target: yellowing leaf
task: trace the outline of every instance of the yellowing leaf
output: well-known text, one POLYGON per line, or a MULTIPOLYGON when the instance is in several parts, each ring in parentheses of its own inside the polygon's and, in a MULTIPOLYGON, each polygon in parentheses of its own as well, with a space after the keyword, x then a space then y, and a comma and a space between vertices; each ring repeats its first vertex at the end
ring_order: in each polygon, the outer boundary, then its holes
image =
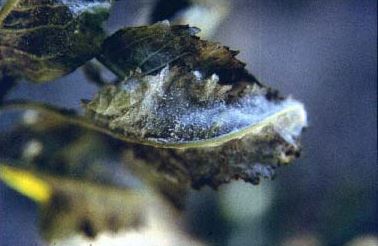
POLYGON ((0 179, 8 185, 22 194, 39 203, 44 203, 48 202, 50 198, 52 193, 50 188, 48 184, 44 181, 40 179, 26 171, 14 168, 0 164, 0 179))

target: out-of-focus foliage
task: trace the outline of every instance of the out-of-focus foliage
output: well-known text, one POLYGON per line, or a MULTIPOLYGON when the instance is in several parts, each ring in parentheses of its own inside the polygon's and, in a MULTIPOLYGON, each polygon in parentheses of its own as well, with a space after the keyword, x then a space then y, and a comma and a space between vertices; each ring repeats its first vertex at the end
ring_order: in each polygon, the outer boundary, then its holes
POLYGON ((55 79, 71 72, 96 55, 105 36, 105 34, 101 26, 103 21, 107 18, 110 7, 110 0, 83 1, 71 0, 66 1, 54 0, 49 1, 37 0, 33 1, 19 0, 9 0, 4 3, 0 13, 0 79, 7 74, 14 76, 24 77, 32 81, 43 82, 55 79))
POLYGON ((2 163, 1 170, 2 179, 9 185, 27 196, 40 203, 41 207, 41 220, 40 222, 41 232, 46 240, 55 240, 68 237, 75 234, 81 233, 88 237, 93 238, 100 232, 105 231, 116 232, 119 230, 124 230, 129 227, 134 228, 144 221, 143 214, 147 200, 143 195, 143 190, 122 189, 109 186, 102 184, 90 183, 85 181, 40 174, 22 169, 7 166, 2 163))

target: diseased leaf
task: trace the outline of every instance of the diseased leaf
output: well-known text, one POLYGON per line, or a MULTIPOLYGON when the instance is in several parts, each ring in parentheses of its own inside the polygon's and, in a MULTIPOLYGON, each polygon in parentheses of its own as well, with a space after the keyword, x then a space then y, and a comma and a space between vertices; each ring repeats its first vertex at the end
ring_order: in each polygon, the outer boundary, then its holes
POLYGON ((154 163, 160 172, 166 172, 172 179, 185 180, 194 187, 208 185, 215 187, 234 178, 240 178, 256 184, 261 176, 272 177, 274 168, 279 164, 291 162, 299 153, 300 148, 297 140, 302 130, 306 125, 306 113, 302 104, 290 98, 285 99, 279 96, 275 91, 263 86, 244 69, 244 64, 235 58, 237 53, 219 44, 201 40, 195 35, 199 30, 186 26, 172 26, 167 22, 161 22, 151 26, 122 29, 105 41, 100 59, 121 77, 125 77, 124 81, 116 85, 105 86, 99 92, 96 97, 85 105, 87 116, 98 125, 114 133, 141 143, 171 150, 159 149, 155 151, 149 147, 138 146, 130 156, 128 163, 132 163, 135 158, 150 165, 154 163))
POLYGON ((105 35, 101 26, 102 23, 107 17, 110 6, 110 0, 97 0, 93 1, 87 0, 82 1, 74 0, 8 0, 2 7, 0 14, 0 75, 6 71, 10 71, 13 76, 24 77, 32 81, 41 82, 52 80, 71 72, 88 60, 94 57, 98 52, 105 35))
POLYGON ((157 149, 136 145, 128 163, 134 163, 136 158, 150 165, 155 163, 160 171, 167 169, 167 173, 174 179, 182 179, 178 183, 187 181, 195 187, 206 185, 215 187, 234 178, 242 178, 253 183, 257 183, 260 176, 270 177, 275 166, 292 161, 299 153, 297 139, 302 129, 306 124, 306 115, 302 104, 292 99, 283 99, 275 97, 270 90, 255 84, 219 85, 217 75, 204 79, 195 73, 184 73, 175 67, 171 69, 167 67, 157 75, 143 76, 135 74, 118 85, 105 86, 92 101, 85 105, 89 117, 99 125, 119 135, 123 135, 130 139, 136 139, 142 144, 150 144, 171 150, 157 149))
MULTIPOLYGON (((143 139, 135 137, 126 136, 120 132, 108 128, 100 122, 101 115, 97 115, 98 119, 92 124, 88 119, 73 115, 71 112, 59 110, 40 104, 32 103, 5 104, 4 108, 32 108, 66 123, 75 124, 101 132, 125 141, 121 149, 124 149, 124 161, 128 168, 135 170, 144 178, 157 176, 171 184, 179 187, 183 184, 189 184, 196 188, 206 185, 215 187, 234 178, 241 178, 249 182, 258 183, 260 177, 271 178, 275 167, 283 163, 288 163, 298 156, 300 149, 297 139, 306 122, 306 115, 302 105, 292 99, 273 102, 265 101, 270 106, 264 109, 257 116, 250 115, 251 118, 262 117, 259 121, 221 136, 197 141, 173 142, 178 140, 171 137, 164 141, 160 139, 143 139), (153 174, 146 175, 147 170, 153 174)), ((80 170, 77 165, 71 170, 80 170)), ((264 97, 260 97, 260 103, 264 102, 264 97)), ((162 182, 164 194, 164 187, 166 182, 162 182)), ((231 116, 228 120, 234 120, 231 116)), ((193 118, 193 123, 197 122, 193 118)), ((157 129, 160 125, 155 125, 157 129)))
POLYGON ((256 80, 244 68, 245 64, 234 58, 239 52, 230 50, 229 48, 217 43, 209 42, 202 40, 195 36, 199 32, 199 28, 179 25, 170 25, 168 21, 163 21, 150 26, 133 27, 120 30, 105 40, 99 60, 105 64, 122 79, 138 68, 140 69, 142 74, 157 74, 161 70, 168 65, 180 67, 180 69, 191 72, 198 71, 205 78, 215 73, 219 78, 221 83, 230 83, 246 79, 250 81, 256 80))
POLYGON ((214 188, 233 179, 240 178, 252 183, 258 183, 260 177, 272 178, 276 166, 290 162, 298 156, 300 151, 299 137, 306 124, 306 113, 302 104, 294 99, 280 97, 277 92, 260 84, 256 79, 245 70, 244 64, 235 58, 236 53, 216 43, 205 42, 194 36, 194 29, 187 26, 172 26, 164 22, 149 27, 129 28, 116 33, 104 43, 102 60, 107 57, 115 70, 120 71, 126 76, 123 81, 114 85, 104 85, 92 100, 84 103, 85 117, 40 104, 5 104, 4 108, 29 107, 45 112, 61 120, 95 130, 125 141, 125 162, 132 169, 145 173, 144 165, 150 167, 172 184, 188 184, 196 188, 208 185, 214 188))

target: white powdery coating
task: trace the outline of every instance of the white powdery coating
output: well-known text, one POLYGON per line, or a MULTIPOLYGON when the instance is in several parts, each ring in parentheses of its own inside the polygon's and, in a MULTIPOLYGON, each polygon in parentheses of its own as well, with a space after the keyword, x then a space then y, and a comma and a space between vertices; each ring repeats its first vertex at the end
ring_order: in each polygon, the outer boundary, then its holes
POLYGON ((202 76, 201 72, 200 72, 196 70, 192 72, 194 73, 193 74, 198 81, 200 81, 202 78, 202 76))
POLYGON ((147 76, 142 79, 138 77, 131 77, 126 80, 118 87, 119 91, 114 86, 103 94, 97 97, 94 104, 95 111, 100 114, 111 117, 109 125, 110 129, 121 129, 129 133, 138 135, 154 141, 165 142, 184 142, 205 140, 242 131, 246 134, 250 132, 258 133, 268 125, 287 142, 291 144, 295 143, 302 130, 307 124, 306 113, 302 103, 290 98, 282 100, 267 100, 266 95, 267 91, 257 86, 246 89, 248 94, 243 96, 232 102, 228 102, 228 91, 231 90, 231 85, 218 85, 219 77, 214 74, 205 79, 200 78, 204 76, 198 71, 192 72, 191 77, 185 77, 186 80, 178 80, 176 72, 167 66, 156 75, 147 76), (189 87, 187 83, 193 83, 189 87))
POLYGON ((111 5, 110 1, 108 0, 60 0, 60 2, 68 7, 75 15, 79 15, 83 13, 84 12, 88 12, 92 13, 100 9, 110 9, 111 5))
POLYGON ((285 113, 284 117, 277 119, 277 122, 272 122, 274 128, 287 142, 292 143, 296 140, 294 139, 299 136, 302 130, 307 124, 306 113, 302 104, 294 99, 289 98, 279 102, 269 101, 263 96, 253 96, 244 97, 238 104, 227 105, 223 102, 218 103, 209 108, 197 108, 186 110, 188 112, 177 117, 175 130, 195 126, 198 128, 209 129, 216 126, 221 128, 220 133, 225 134, 231 133, 250 126, 256 125, 274 115, 284 111, 289 108, 297 108, 295 110, 285 113))
POLYGON ((294 145, 296 138, 298 138, 302 132, 303 128, 307 127, 307 114, 303 104, 292 99, 287 99, 293 102, 290 106, 294 109, 286 113, 284 117, 278 118, 274 124, 274 129, 289 143, 294 145))
MULTIPOLYGON (((144 97, 141 103, 142 112, 145 110, 152 113, 152 117, 156 120, 147 120, 145 124, 145 128, 147 132, 153 132, 156 127, 156 122, 165 122, 167 127, 168 139, 158 138, 159 141, 166 141, 181 142, 202 140, 236 132, 260 124, 267 125, 271 125, 277 133, 290 144, 294 144, 296 139, 300 134, 303 128, 307 126, 306 111, 301 103, 291 98, 283 100, 267 100, 265 93, 260 95, 255 93, 242 97, 236 102, 228 104, 223 100, 218 98, 212 101, 211 96, 215 91, 219 78, 215 73, 207 79, 202 79, 202 74, 198 71, 192 72, 196 83, 204 83, 203 94, 199 96, 205 98, 205 100, 210 102, 203 105, 194 104, 187 98, 184 91, 173 89, 173 93, 167 93, 164 88, 167 81, 171 81, 171 74, 167 65, 159 74, 149 77, 148 84, 149 88, 145 93, 144 97)), ((123 88, 131 92, 137 84, 131 83, 123 88)))

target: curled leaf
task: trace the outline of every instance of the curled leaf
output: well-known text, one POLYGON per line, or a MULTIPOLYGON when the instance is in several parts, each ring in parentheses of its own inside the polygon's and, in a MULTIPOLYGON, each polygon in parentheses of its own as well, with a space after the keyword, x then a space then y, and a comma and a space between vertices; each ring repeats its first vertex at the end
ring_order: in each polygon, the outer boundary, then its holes
POLYGON ((216 142, 220 144, 242 131, 247 132, 249 127, 258 125, 271 116, 281 112, 283 108, 302 107, 299 103, 291 99, 283 100, 279 98, 270 98, 274 96, 270 90, 255 84, 219 85, 219 77, 215 74, 206 78, 202 78, 202 74, 197 71, 190 73, 183 72, 176 67, 170 68, 166 67, 157 75, 144 76, 140 74, 135 74, 118 85, 111 85, 103 87, 94 99, 84 106, 89 117, 96 121, 98 125, 103 125, 112 131, 137 140, 141 143, 147 141, 160 143, 175 146, 197 146, 206 145, 210 142, 216 142))
POLYGON ((195 187, 206 185, 215 187, 234 178, 241 178, 256 184, 260 176, 271 177, 275 166, 292 161, 299 153, 300 148, 297 141, 302 129, 306 124, 306 114, 302 104, 292 99, 275 98, 270 90, 255 84, 219 85, 217 75, 202 79, 197 73, 182 73, 179 69, 166 67, 157 75, 143 76, 136 74, 118 85, 105 86, 92 101, 85 105, 88 116, 99 125, 119 135, 123 135, 130 139, 136 139, 139 144, 147 144, 171 150, 160 149, 156 151, 137 145, 134 149, 134 153, 128 162, 132 165, 134 157, 150 165, 155 163, 160 170, 168 169, 173 179, 181 178, 195 187))
POLYGON ((103 86, 94 98, 84 103, 85 117, 79 116, 39 104, 7 104, 3 107, 22 106, 31 107, 48 113, 62 120, 108 134, 125 142, 125 163, 134 170, 142 166, 152 166, 156 173, 173 184, 188 184, 196 188, 208 185, 214 188, 233 179, 241 178, 248 182, 257 183, 261 177, 271 178, 277 166, 290 162, 299 156, 300 148, 299 139, 302 129, 307 126, 306 112, 303 105, 294 99, 280 97, 277 92, 260 84, 255 78, 246 71, 244 64, 235 58, 236 52, 218 44, 201 40, 194 35, 196 30, 187 26, 171 26, 165 22, 148 27, 128 28, 117 32, 104 43, 101 59, 126 78, 118 84, 103 86))
POLYGON ((240 178, 252 183, 258 183, 260 177, 271 178, 274 173, 274 168, 281 164, 289 163, 299 155, 300 147, 298 139, 302 129, 306 124, 306 114, 302 104, 294 101, 277 102, 277 111, 264 112, 267 114, 261 120, 245 128, 237 130, 219 137, 205 139, 201 141, 171 142, 158 139, 142 139, 125 135, 120 132, 110 129, 98 120, 104 116, 97 115, 97 120, 92 122, 85 118, 60 110, 38 104, 7 104, 2 107, 11 108, 29 108, 46 113, 59 120, 101 132, 125 141, 124 154, 125 163, 130 168, 138 171, 142 169, 142 177, 144 176, 143 172, 149 168, 153 167, 152 172, 175 185, 188 184, 196 188, 206 185, 216 187, 235 178, 240 178))
POLYGON ((124 81, 116 85, 104 86, 93 99, 85 104, 86 114, 93 122, 113 133, 135 141, 138 145, 128 157, 128 163, 138 160, 150 165, 155 164, 158 170, 167 174, 171 179, 189 183, 194 187, 208 185, 215 187, 234 178, 240 178, 256 184, 260 177, 272 177, 275 166, 290 162, 299 155, 300 149, 298 139, 302 130, 306 125, 306 113, 302 104, 294 99, 281 97, 274 91, 262 85, 244 69, 244 64, 235 58, 237 53, 217 43, 207 42, 196 37, 197 29, 186 26, 172 26, 167 22, 161 22, 151 26, 124 29, 117 32, 105 41, 100 59, 121 77, 125 77, 124 81), (143 144, 162 148, 155 151, 149 147, 143 151, 143 144))
POLYGON ((22 0, 8 0, 2 7, 0 11, 0 78, 2 71, 10 71, 15 76, 25 77, 30 80, 38 82, 42 82, 55 79, 72 71, 96 55, 104 38, 104 34, 101 24, 107 17, 110 6, 110 0, 83 1, 73 0, 51 0, 47 1, 41 0, 30 1, 22 0))

